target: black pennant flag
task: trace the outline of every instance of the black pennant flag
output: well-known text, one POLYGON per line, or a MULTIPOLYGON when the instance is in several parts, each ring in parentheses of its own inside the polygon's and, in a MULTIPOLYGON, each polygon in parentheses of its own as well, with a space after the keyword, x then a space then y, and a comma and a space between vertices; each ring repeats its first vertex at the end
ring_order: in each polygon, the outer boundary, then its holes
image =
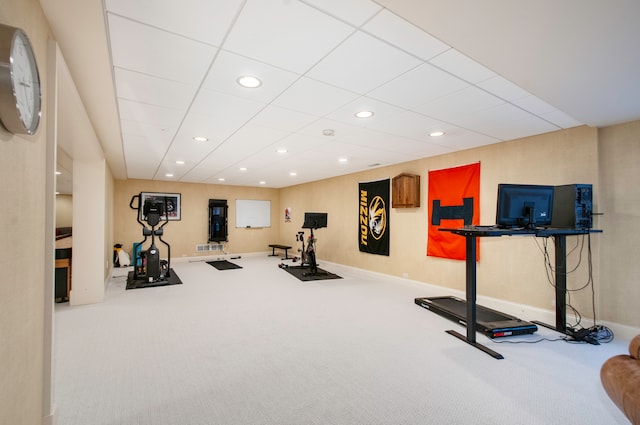
POLYGON ((379 181, 360 183, 358 195, 359 221, 358 231, 359 247, 359 251, 381 255, 389 256, 389 218, 390 196, 390 179, 386 179, 379 181))

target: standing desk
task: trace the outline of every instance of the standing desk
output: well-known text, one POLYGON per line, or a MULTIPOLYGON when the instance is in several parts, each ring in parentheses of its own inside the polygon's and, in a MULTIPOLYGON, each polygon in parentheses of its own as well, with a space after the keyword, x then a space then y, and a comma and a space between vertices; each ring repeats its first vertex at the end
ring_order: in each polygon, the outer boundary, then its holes
POLYGON ((556 322, 554 326, 538 322, 533 322, 565 334, 567 330, 566 321, 566 236, 603 232, 601 230, 587 229, 568 229, 548 228, 526 229, 505 229, 492 226, 469 226, 461 228, 441 228, 440 231, 447 231, 465 237, 466 241, 466 337, 453 329, 446 332, 481 350, 497 359, 503 359, 502 355, 484 346, 476 341, 476 242, 478 237, 524 236, 547 237, 553 237, 555 248, 555 284, 556 306, 556 322))

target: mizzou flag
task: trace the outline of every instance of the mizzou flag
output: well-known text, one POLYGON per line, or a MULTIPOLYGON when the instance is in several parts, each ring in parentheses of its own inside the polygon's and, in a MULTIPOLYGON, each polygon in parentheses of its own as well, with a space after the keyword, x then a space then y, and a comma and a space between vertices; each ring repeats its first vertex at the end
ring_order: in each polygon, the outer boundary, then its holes
MULTIPOLYGON (((448 232, 439 231, 440 228, 458 228, 467 225, 479 225, 479 218, 480 163, 434 171, 428 171, 428 200, 429 204, 427 256, 431 256, 462 260, 466 260, 466 241, 464 237, 448 232)), ((476 260, 479 260, 479 245, 477 245, 476 260)))
POLYGON ((390 202, 389 198, 390 190, 390 179, 359 184, 359 225, 358 229, 359 249, 362 252, 389 256, 389 210, 390 202))

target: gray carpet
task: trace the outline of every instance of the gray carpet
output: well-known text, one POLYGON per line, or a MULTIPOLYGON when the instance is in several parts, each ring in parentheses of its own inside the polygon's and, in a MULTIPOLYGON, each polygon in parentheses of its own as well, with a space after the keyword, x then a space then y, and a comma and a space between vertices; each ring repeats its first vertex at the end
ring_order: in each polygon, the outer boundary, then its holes
MULTIPOLYGON (((599 368, 605 359, 627 350, 628 340, 598 346, 551 342, 535 344, 498 344, 479 334, 478 340, 504 355, 505 360, 496 360, 444 332, 456 324, 415 305, 414 297, 446 295, 431 286, 330 264, 344 279, 302 285, 285 274, 267 257, 243 257, 241 270, 233 273, 216 273, 213 282, 211 267, 203 262, 171 263, 185 284, 140 291, 124 291, 126 276, 114 277, 108 285, 104 303, 85 306, 56 305, 56 367, 55 400, 58 410, 58 425, 299 425, 330 424, 342 425, 459 424, 495 425, 532 424, 558 425, 629 424, 606 395, 599 382, 599 368)), ((557 338, 553 331, 543 330, 518 340, 532 341, 542 337, 557 338)))

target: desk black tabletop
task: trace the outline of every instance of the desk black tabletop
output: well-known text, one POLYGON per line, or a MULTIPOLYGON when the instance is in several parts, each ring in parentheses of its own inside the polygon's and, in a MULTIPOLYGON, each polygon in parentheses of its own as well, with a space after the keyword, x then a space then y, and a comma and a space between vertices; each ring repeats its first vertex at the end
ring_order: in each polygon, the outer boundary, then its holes
POLYGON ((594 233, 601 233, 602 230, 583 228, 537 228, 533 229, 521 228, 502 228, 495 226, 487 225, 489 226, 467 226, 460 228, 440 228, 439 231, 445 231, 464 236, 488 237, 507 236, 518 236, 518 235, 542 237, 562 235, 576 235, 594 233))

